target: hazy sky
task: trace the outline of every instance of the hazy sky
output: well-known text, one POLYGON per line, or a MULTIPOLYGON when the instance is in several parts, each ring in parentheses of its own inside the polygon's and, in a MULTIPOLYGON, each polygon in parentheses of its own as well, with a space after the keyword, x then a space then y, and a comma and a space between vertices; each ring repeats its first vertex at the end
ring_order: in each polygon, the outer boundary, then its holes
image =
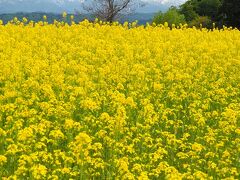
MULTIPOLYGON (((144 0, 142 1, 148 2, 152 2, 164 4, 168 3, 175 4, 180 4, 186 1, 187 0, 144 0)), ((32 1, 30 0, 0 0, 0 4, 2 2, 10 2, 23 1, 27 2, 28 1, 32 1)), ((48 0, 50 1, 57 2, 72 1, 79 1, 81 2, 85 0, 48 0)))
POLYGON ((150 2, 158 2, 163 4, 167 3, 176 4, 181 4, 185 2, 187 0, 145 0, 143 1, 150 2))
MULTIPOLYGON (((74 12, 74 9, 80 9, 81 6, 79 2, 85 1, 83 0, 0 0, 0 13, 24 12, 34 12, 38 11, 45 12, 61 12, 66 10, 68 12, 74 12)), ((137 9, 137 12, 156 12, 160 10, 166 10, 166 7, 170 7, 172 5, 179 5, 185 2, 187 0, 142 0, 142 1, 146 2, 146 6, 137 9)))

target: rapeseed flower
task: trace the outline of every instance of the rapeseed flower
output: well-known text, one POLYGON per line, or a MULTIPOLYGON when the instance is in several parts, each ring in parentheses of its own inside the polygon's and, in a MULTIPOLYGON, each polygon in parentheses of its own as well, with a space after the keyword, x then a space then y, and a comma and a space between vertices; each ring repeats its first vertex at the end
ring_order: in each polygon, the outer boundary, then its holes
POLYGON ((191 179, 238 179, 239 173, 240 131, 239 127, 240 113, 240 52, 240 32, 236 29, 226 28, 213 30, 190 28, 186 25, 170 29, 168 24, 139 26, 136 22, 132 23, 126 22, 122 25, 116 22, 112 24, 102 22, 97 19, 91 24, 87 19, 79 23, 74 23, 74 17, 70 16, 71 24, 66 23, 67 13, 63 13, 63 22, 55 21, 53 25, 47 23, 47 17, 43 16, 42 22, 15 19, 4 26, 0 20, 0 168, 0 178, 5 179, 191 179))

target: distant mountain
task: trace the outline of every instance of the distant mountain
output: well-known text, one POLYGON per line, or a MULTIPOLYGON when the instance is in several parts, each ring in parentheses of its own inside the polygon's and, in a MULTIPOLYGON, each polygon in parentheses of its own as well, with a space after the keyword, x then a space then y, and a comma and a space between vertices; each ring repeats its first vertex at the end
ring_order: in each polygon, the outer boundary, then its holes
POLYGON ((151 22, 155 14, 156 13, 135 13, 128 15, 124 16, 120 19, 120 23, 121 21, 122 23, 126 21, 131 22, 135 21, 137 20, 140 25, 148 23, 146 22, 151 22))
POLYGON ((81 3, 80 5, 79 1, 66 1, 48 0, 4 0, 0 1, 0 13, 8 13, 27 12, 46 12, 57 13, 61 13, 64 11, 66 11, 70 13, 74 12, 75 8, 77 10, 81 10, 81 3))
MULTIPOLYGON (((5 24, 10 21, 15 17, 16 17, 20 20, 22 20, 24 16, 25 17, 30 21, 31 20, 36 22, 41 21, 43 20, 43 16, 45 15, 47 16, 47 20, 49 23, 53 23, 54 20, 63 21, 62 14, 58 13, 46 13, 38 12, 34 12, 32 13, 12 13, 0 14, 0 19, 3 20, 4 24, 5 24)), ((146 24, 147 22, 151 22, 154 15, 154 13, 137 13, 133 14, 127 15, 121 17, 119 21, 122 23, 126 21, 131 22, 137 20, 140 25, 146 24)), ((83 20, 84 19, 94 20, 93 16, 92 16, 89 14, 77 14, 79 15, 74 15, 75 17, 74 19, 76 23, 77 23, 83 20)), ((70 15, 71 15, 70 13, 67 17, 67 20, 70 24, 70 15)))
POLYGON ((155 2, 146 2, 145 6, 144 6, 140 8, 136 9, 136 12, 141 13, 155 13, 159 11, 160 11, 164 12, 168 10, 168 8, 172 5, 167 4, 163 4, 155 2))
MULTIPOLYGON (((82 12, 81 4, 79 0, 0 0, 0 14, 5 13, 29 12, 40 12, 57 13, 61 13, 65 11, 69 13, 74 13, 75 11, 82 12)), ((141 13, 151 13, 159 11, 166 11, 169 7, 171 5, 167 4, 165 5, 155 1, 147 1, 145 6, 140 8, 136 8, 136 12, 141 13)))

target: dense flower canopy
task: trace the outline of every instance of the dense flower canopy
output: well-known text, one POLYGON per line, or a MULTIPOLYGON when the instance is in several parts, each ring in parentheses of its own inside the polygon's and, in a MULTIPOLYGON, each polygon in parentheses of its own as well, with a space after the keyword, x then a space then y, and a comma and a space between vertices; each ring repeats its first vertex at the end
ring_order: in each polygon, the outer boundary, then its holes
POLYGON ((240 31, 231 29, 215 30, 188 28, 184 26, 170 30, 167 25, 153 26, 138 26, 134 23, 121 25, 117 23, 110 25, 99 22, 91 23, 84 21, 79 24, 68 25, 61 22, 50 24, 43 22, 26 24, 27 20, 20 22, 16 19, 11 23, 0 27, 0 174, 3 180, 9 178, 24 179, 28 177, 34 179, 175 179, 221 179, 225 178, 234 179, 239 177, 240 129, 240 31))

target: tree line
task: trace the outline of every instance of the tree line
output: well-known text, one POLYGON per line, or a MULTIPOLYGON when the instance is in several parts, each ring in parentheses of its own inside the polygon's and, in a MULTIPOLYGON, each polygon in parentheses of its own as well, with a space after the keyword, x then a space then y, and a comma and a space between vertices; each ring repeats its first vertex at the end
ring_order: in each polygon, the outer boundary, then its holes
MULTIPOLYGON (((166 13, 160 12, 155 15, 152 22, 158 24, 162 24, 166 22, 171 26, 173 24, 178 25, 187 23, 191 27, 202 27, 212 28, 214 23, 214 26, 222 28, 224 25, 234 27, 240 28, 240 0, 189 0, 180 6, 176 7, 172 6, 166 13)), ((89 19, 97 18, 104 21, 112 22, 119 19, 123 14, 128 14, 134 11, 137 7, 144 6, 143 0, 86 0, 82 5, 84 10, 88 13, 88 17, 84 18, 91 18, 89 19)), ((34 13, 32 14, 28 15, 30 19, 41 20, 42 13, 34 13)), ((60 19, 60 15, 50 14, 50 18, 48 20, 53 21, 55 17, 56 19, 60 19)), ((11 19, 11 15, 2 15, 6 22, 11 19)), ((82 20, 85 16, 79 16, 74 20, 82 20)), ((25 15, 23 13, 17 15, 21 18, 25 15)))
POLYGON ((178 25, 187 23, 191 27, 193 26, 198 27, 203 26, 208 28, 212 28, 214 26, 221 28, 225 25, 226 26, 235 28, 240 28, 240 0, 188 0, 183 4, 179 7, 171 7, 168 11, 164 13, 160 12, 156 14, 153 20, 156 24, 167 22, 171 25, 172 24, 178 25))
MULTIPOLYGON (((153 22, 157 24, 167 22, 171 25, 173 24, 177 25, 186 23, 190 26, 198 27, 203 26, 209 28, 216 26, 221 28, 225 25, 240 28, 240 0, 188 0, 179 7, 172 7, 165 13, 161 12, 157 13, 153 19, 153 22)), ((92 4, 83 4, 84 9, 92 14, 96 17, 104 21, 111 22, 118 18, 119 14, 130 12, 134 9, 133 5, 141 6, 145 4, 140 0, 92 0, 92 4)), ((86 0, 85 2, 90 2, 86 0)))

